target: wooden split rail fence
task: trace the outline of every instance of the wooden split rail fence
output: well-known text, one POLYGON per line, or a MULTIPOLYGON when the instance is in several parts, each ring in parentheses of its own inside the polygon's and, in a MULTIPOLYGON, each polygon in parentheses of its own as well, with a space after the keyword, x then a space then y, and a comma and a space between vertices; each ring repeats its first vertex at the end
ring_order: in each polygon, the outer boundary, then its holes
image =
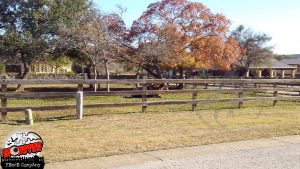
POLYGON ((132 106, 142 106, 142 112, 146 112, 147 106, 181 104, 191 104, 193 112, 197 107, 197 103, 235 102, 237 103, 239 108, 241 108, 244 101, 256 101, 261 100, 268 101, 273 101, 274 107, 278 101, 300 100, 300 96, 278 96, 278 91, 291 92, 300 92, 300 79, 144 79, 139 80, 135 79, 129 80, 8 80, 6 79, 0 80, 1 88, 0 99, 1 97, 1 107, 0 109, 2 122, 7 122, 7 112, 25 112, 25 118, 28 124, 33 124, 32 111, 60 110, 65 109, 76 109, 76 115, 77 119, 82 119, 83 115, 83 110, 86 108, 121 107, 132 106), (35 106, 7 107, 8 98, 58 98, 60 97, 72 97, 76 98, 76 104, 72 105, 35 106), (17 85, 15 84, 30 85, 34 85, 57 84, 55 85, 69 84, 78 85, 78 92, 42 92, 20 93, 7 92, 8 85, 17 85), (115 91, 105 92, 101 91, 97 92, 83 92, 83 88, 84 84, 120 84, 141 85, 143 90, 121 91, 115 91), (103 103, 83 105, 83 96, 137 96, 137 95, 141 96, 142 102, 103 103), (153 101, 147 101, 147 96, 151 95, 170 94, 178 94, 181 93, 191 93, 191 100, 175 100, 153 101), (173 90, 147 90, 147 86, 151 84, 178 84, 180 83, 192 85, 193 89, 173 90), (208 93, 236 93, 239 98, 209 99, 196 99, 199 93, 208 93), (273 97, 243 97, 245 92, 267 92, 265 91, 273 92, 273 97), (208 85, 211 84, 219 84, 221 88, 205 89, 197 89, 196 85, 208 85), (274 88, 256 88, 262 84, 270 86, 270 84, 274 88), (226 85, 231 85, 237 88, 226 88, 220 89, 226 85), (250 85, 257 86, 253 88, 244 87, 250 85))

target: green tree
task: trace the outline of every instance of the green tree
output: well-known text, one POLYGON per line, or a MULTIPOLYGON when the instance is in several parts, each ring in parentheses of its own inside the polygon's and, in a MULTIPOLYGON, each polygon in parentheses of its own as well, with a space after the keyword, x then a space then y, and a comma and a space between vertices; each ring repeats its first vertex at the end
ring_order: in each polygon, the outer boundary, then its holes
POLYGON ((268 46, 267 44, 272 38, 269 36, 263 33, 259 33, 255 32, 249 28, 245 28, 243 25, 239 25, 232 33, 232 34, 238 42, 241 49, 241 52, 242 56, 237 59, 237 63, 233 64, 234 69, 239 72, 240 76, 243 76, 249 70, 249 66, 253 64, 259 64, 263 62, 267 62, 273 55, 272 51, 272 47, 268 46))
MULTIPOLYGON (((89 1, 85 0, 18 0, 2 0, 0 3, 0 56, 4 56, 4 61, 9 62, 22 63, 24 67, 24 71, 21 76, 22 80, 26 78, 30 71, 30 66, 36 62, 44 61, 47 56, 45 53, 51 53, 57 41, 60 29, 69 25, 80 15, 81 11, 88 9, 89 1)), ((18 89, 22 88, 18 85, 18 89)))
MULTIPOLYGON (((104 15, 100 12, 95 9, 94 10, 90 10, 85 12, 75 23, 72 27, 67 27, 61 31, 61 36, 59 46, 61 49, 57 51, 63 52, 66 55, 73 59, 75 59, 84 64, 88 70, 88 78, 91 78, 92 73, 97 80, 98 74, 97 68, 100 64, 104 64, 106 72, 107 78, 109 80, 109 65, 111 60, 121 53, 121 45, 118 41, 122 39, 123 30, 126 30, 125 24, 121 18, 118 14, 112 14, 104 15)), ((94 85, 94 90, 97 91, 96 85, 94 85)), ((109 92, 109 84, 107 89, 109 92)))

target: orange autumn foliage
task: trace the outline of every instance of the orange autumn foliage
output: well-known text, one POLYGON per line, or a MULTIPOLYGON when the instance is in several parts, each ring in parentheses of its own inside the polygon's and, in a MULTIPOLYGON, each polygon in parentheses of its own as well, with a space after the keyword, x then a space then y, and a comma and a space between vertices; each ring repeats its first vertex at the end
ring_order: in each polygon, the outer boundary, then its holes
MULTIPOLYGON (((234 38, 228 36, 229 20, 224 16, 220 14, 214 14, 207 7, 200 3, 196 2, 191 2, 187 0, 163 0, 158 2, 150 4, 147 9, 139 19, 134 21, 129 35, 133 44, 137 45, 137 50, 144 50, 146 45, 153 48, 163 46, 163 49, 168 50, 168 54, 162 50, 163 54, 156 53, 157 64, 162 67, 169 68, 173 68, 177 67, 184 68, 224 69, 229 69, 231 64, 240 56, 240 47, 234 38)), ((151 53, 151 57, 154 57, 154 53, 151 53)))

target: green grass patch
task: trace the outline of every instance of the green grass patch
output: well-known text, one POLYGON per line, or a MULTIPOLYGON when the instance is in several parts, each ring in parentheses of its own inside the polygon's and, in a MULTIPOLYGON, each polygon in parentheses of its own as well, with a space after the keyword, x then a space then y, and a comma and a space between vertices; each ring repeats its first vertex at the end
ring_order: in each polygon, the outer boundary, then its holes
MULTIPOLYGON (((43 154, 47 162, 53 162, 106 156, 129 153, 173 148, 225 142, 269 137, 300 134, 300 102, 295 102, 279 101, 277 106, 272 106, 272 101, 261 101, 259 102, 245 102, 242 109, 237 108, 237 103, 198 103, 197 111, 191 111, 191 104, 181 105, 149 106, 146 113, 141 113, 141 107, 137 106, 118 108, 85 109, 83 120, 80 121, 75 119, 75 110, 43 111, 44 112, 37 111, 33 112, 34 118, 34 125, 28 126, 23 123, 24 117, 24 112, 12 112, 8 114, 9 124, 0 124, 0 146, 4 145, 5 138, 14 131, 25 130, 34 131, 41 135, 45 143, 43 154)), ((75 98, 61 98, 59 99, 8 99, 8 106, 25 106, 56 105, 75 104, 75 98)), ((86 96, 84 99, 84 104, 121 102, 139 102, 142 98, 128 98, 116 96, 108 97, 102 97, 86 96)), ((191 94, 168 94, 160 96, 162 98, 149 98, 148 101, 165 100, 189 100, 192 98, 191 94)), ((237 98, 237 94, 223 94, 206 93, 197 95, 199 99, 208 99, 237 98)), ((254 93, 245 93, 243 97, 261 97, 272 96, 272 94, 254 93)))

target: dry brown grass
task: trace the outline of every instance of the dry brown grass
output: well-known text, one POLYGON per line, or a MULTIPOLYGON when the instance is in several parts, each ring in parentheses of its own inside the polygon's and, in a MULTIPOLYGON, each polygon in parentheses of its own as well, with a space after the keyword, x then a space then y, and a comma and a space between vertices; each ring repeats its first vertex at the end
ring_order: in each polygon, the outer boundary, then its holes
POLYGON ((15 123, 23 118, 23 114, 10 114, 10 124, 0 124, 0 145, 3 145, 6 137, 14 131, 25 130, 34 131, 41 135, 44 141, 44 149, 43 153, 47 162, 53 162, 96 157, 128 153, 172 148, 233 141, 260 138, 284 135, 291 135, 300 134, 300 116, 299 112, 300 102, 279 102, 278 106, 274 107, 270 106, 272 102, 264 103, 257 103, 245 103, 245 108, 241 109, 235 109, 236 105, 226 104, 207 104, 198 106, 198 110, 194 112, 190 111, 191 105, 179 106, 171 106, 149 107, 147 113, 140 113, 140 107, 101 109, 86 109, 84 119, 80 121, 74 119, 74 110, 53 112, 35 112, 34 116, 36 120, 34 126, 27 126, 23 124, 15 123))

